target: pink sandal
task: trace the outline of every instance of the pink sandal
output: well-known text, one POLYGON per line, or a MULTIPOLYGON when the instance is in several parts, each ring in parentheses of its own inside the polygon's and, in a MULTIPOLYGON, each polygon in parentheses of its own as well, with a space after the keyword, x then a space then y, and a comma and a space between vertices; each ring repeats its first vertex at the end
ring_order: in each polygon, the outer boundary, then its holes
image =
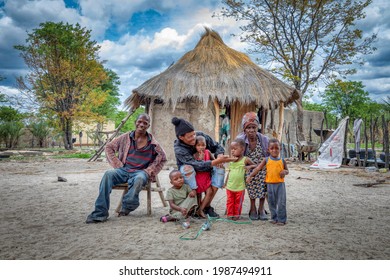
POLYGON ((165 223, 168 222, 168 215, 164 215, 166 216, 162 216, 160 219, 160 223, 161 222, 165 223))

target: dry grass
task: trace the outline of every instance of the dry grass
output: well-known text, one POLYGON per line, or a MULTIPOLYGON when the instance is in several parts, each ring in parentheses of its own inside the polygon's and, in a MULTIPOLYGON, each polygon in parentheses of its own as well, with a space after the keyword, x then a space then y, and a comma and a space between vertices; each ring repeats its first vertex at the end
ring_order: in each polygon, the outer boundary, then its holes
POLYGON ((299 93, 293 88, 281 81, 271 74, 253 63, 248 56, 225 45, 218 33, 207 28, 205 32, 194 49, 188 52, 178 61, 159 75, 153 77, 134 90, 132 95, 126 99, 125 103, 130 107, 135 107, 151 98, 161 99, 167 107, 175 108, 177 103, 190 99, 196 99, 206 104, 215 98, 222 104, 238 101, 243 104, 255 103, 258 107, 271 108, 276 108, 282 100, 287 106, 299 97, 299 93))

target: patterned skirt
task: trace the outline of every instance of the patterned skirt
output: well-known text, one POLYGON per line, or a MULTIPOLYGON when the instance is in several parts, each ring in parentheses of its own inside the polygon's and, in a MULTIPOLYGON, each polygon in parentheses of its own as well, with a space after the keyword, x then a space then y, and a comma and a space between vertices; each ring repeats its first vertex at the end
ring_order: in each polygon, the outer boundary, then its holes
MULTIPOLYGON (((250 199, 265 198, 267 192, 267 188, 265 183, 264 183, 266 172, 264 168, 263 170, 257 173, 255 177, 251 180, 250 184, 246 184, 246 186, 248 193, 250 199)), ((260 163, 263 160, 264 156, 262 149, 262 147, 259 141, 258 140, 255 149, 251 151, 252 150, 247 150, 246 155, 248 157, 256 164, 260 163)), ((248 171, 247 171, 245 175, 245 179, 249 175, 252 170, 248 171)))
MULTIPOLYGON (((255 177, 253 177, 250 183, 245 185, 250 199, 263 198, 265 198, 267 192, 267 188, 265 183, 264 182, 266 172, 262 170, 263 171, 258 172, 255 177)), ((247 171, 245 175, 245 179, 250 174, 252 170, 248 171, 247 171)))

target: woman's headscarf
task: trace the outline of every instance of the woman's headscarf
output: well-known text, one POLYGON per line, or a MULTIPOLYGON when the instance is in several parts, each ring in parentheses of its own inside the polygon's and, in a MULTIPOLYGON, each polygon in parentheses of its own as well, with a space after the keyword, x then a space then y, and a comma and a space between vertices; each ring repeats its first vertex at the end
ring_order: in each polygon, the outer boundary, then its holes
POLYGON ((242 127, 244 131, 246 127, 251 124, 255 124, 258 127, 260 123, 257 114, 254 112, 249 112, 245 114, 242 119, 242 127))

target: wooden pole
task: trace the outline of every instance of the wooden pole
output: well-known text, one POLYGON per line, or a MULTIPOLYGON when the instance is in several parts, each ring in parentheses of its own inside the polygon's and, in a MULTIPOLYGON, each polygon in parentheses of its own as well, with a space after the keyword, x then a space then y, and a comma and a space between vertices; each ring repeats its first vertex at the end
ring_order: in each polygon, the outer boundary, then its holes
MULTIPOLYGON (((270 120, 270 127, 272 131, 275 131, 275 111, 274 107, 271 107, 270 120)), ((279 120, 280 122, 280 119, 279 120)))
POLYGON ((287 130, 285 127, 286 131, 286 137, 288 149, 287 148, 288 152, 288 154, 287 152, 289 158, 293 157, 292 156, 290 146, 290 121, 287 126, 287 130))
POLYGON ((219 142, 221 140, 219 139, 220 133, 220 109, 219 104, 217 99, 214 99, 214 105, 216 114, 215 117, 215 138, 216 142, 219 142))
POLYGON ((377 123, 378 117, 374 120, 372 115, 371 114, 371 119, 370 134, 371 138, 372 150, 374 158, 375 167, 378 168, 377 159, 376 160, 375 143, 375 135, 377 123))
MULTIPOLYGON (((312 141, 312 119, 310 118, 309 134, 309 145, 313 144, 311 143, 312 141)), ((311 154, 309 151, 308 156, 308 160, 311 161, 311 154)))
MULTIPOLYGON (((368 143, 367 126, 367 121, 368 120, 364 119, 364 128, 365 144, 365 153, 364 162, 364 166, 367 166, 368 152, 368 143)), ((359 152, 359 157, 360 155, 360 150, 359 152)))
POLYGON ((346 121, 346 125, 344 135, 343 152, 343 158, 342 163, 346 165, 347 159, 347 139, 348 131, 349 117, 346 121))
POLYGON ((135 111, 138 108, 131 108, 128 114, 121 122, 118 126, 115 131, 100 147, 95 153, 88 161, 89 162, 94 161, 100 156, 104 149, 107 143, 108 143, 114 139, 119 132, 119 131, 130 117, 135 111))
POLYGON ((384 115, 382 115, 383 134, 383 149, 385 153, 385 168, 389 169, 389 136, 388 125, 388 121, 386 120, 384 115))
POLYGON ((279 119, 278 134, 277 136, 279 141, 281 142, 282 138, 283 129, 284 117, 284 102, 280 102, 279 107, 279 119))
POLYGON ((320 133, 320 147, 321 145, 324 141, 323 131, 324 121, 324 117, 321 122, 320 133))
POLYGON ((357 166, 360 167, 361 167, 362 163, 360 159, 360 145, 359 145, 358 144, 356 138, 359 138, 359 144, 360 144, 360 128, 357 130, 359 131, 359 135, 356 135, 355 140, 354 138, 355 146, 354 144, 356 156, 357 162, 357 166), (359 146, 359 151, 358 150, 358 146, 359 146))
POLYGON ((156 99, 152 98, 151 97, 150 103, 147 109, 148 109, 147 112, 150 118, 150 123, 149 130, 152 134, 154 130, 153 131, 153 127, 154 121, 153 123, 154 117, 154 100, 156 99))
POLYGON ((264 136, 265 132, 266 124, 266 110, 267 109, 263 108, 261 114, 262 112, 262 119, 261 128, 261 132, 264 136))

